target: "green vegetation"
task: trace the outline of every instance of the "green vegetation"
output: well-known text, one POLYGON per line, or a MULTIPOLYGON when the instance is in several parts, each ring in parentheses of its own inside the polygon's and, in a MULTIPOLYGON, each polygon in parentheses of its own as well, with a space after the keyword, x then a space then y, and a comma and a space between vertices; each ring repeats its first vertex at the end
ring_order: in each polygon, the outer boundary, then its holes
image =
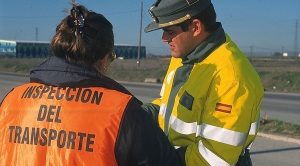
POLYGON ((35 59, 25 59, 27 58, 22 59, 8 58, 0 58, 0 71, 3 72, 9 72, 20 73, 29 74, 30 68, 31 68, 38 65, 44 61, 46 59, 41 59, 37 58, 35 59))
MULTIPOLYGON (((143 82, 147 78, 157 78, 162 81, 167 70, 169 63, 169 58, 163 59, 142 59, 140 62, 140 66, 137 65, 136 60, 116 60, 112 63, 107 75, 112 78, 116 80, 128 81, 133 82, 143 82)), ((282 67, 275 62, 273 66, 271 62, 268 62, 268 67, 261 67, 261 63, 253 61, 254 67, 260 76, 263 84, 267 92, 273 92, 296 93, 300 93, 300 66, 291 66, 289 62, 286 62, 286 65, 282 65, 285 67, 282 67), (256 67, 256 63, 259 66, 259 67, 256 67)))
MULTIPOLYGON (((164 59, 141 59, 139 65, 138 65, 136 60, 131 60, 127 59, 123 60, 116 59, 111 65, 107 75, 112 78, 116 80, 122 81, 139 82, 144 82, 145 78, 157 78, 162 81, 167 70, 169 63, 169 59, 168 58, 164 59)), ((270 65, 267 67, 256 67, 255 63, 253 63, 254 67, 260 76, 263 84, 266 90, 270 92, 300 93, 300 65, 292 67, 287 64, 286 67, 280 67, 275 65, 270 67, 270 65)), ((296 125, 276 120, 271 120, 261 119, 261 123, 260 132, 291 137, 292 138, 300 139, 300 125, 296 125)), ((0 72, 12 72, 28 74, 31 67, 36 66, 44 61, 46 59, 24 59, 4 58, 0 58, 0 72)))
MULTIPOLYGON (((137 60, 133 59, 123 59, 125 60, 116 59, 111 65, 107 75, 113 79, 121 81, 138 82, 144 82, 145 78, 157 78, 162 81, 163 80, 169 64, 169 58, 155 59, 141 59, 139 65, 137 64, 137 60)), ((280 67, 275 65, 270 67, 270 63, 268 67, 256 67, 256 63, 253 62, 254 67, 260 76, 263 84, 267 92, 273 92, 296 93, 300 93, 300 65, 295 67, 290 67, 288 61, 286 67, 280 67)), ((5 72, 12 72, 29 74, 30 67, 36 66, 44 61, 46 59, 32 58, 30 59, 26 58, 22 59, 8 58, 0 58, 0 71, 5 72)))
POLYGON ((133 60, 129 59, 121 60, 117 59, 112 63, 111 64, 110 68, 108 71, 107 76, 108 76, 116 80, 134 82, 144 82, 145 78, 157 78, 162 81, 164 78, 165 74, 166 74, 169 63, 169 59, 141 59, 139 64, 138 66, 137 60, 133 60))
POLYGON ((284 122, 277 120, 267 120, 261 119, 261 123, 260 125, 259 132, 270 134, 283 136, 296 139, 300 139, 300 125, 297 125, 284 122))
POLYGON ((300 93, 300 72, 298 71, 258 71, 258 73, 260 76, 262 80, 264 86, 267 91, 274 92, 296 93, 300 93))

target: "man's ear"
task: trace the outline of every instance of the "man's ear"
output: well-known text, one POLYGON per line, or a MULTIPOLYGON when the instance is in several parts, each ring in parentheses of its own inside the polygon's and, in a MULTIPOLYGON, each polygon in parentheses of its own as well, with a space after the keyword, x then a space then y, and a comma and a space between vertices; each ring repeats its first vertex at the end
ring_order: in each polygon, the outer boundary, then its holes
POLYGON ((203 29, 201 21, 199 19, 195 19, 191 22, 193 23, 191 24, 194 36, 199 36, 202 32, 203 29))

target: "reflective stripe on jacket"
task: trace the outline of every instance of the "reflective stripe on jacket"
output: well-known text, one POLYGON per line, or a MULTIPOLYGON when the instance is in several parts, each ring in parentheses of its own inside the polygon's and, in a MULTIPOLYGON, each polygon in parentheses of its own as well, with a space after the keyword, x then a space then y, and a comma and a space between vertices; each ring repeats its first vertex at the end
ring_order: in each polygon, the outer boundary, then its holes
MULTIPOLYGON (((201 45, 185 59, 176 58, 172 58, 161 91, 161 97, 153 101, 152 104, 143 106, 146 110, 155 116, 155 112, 159 105, 158 123, 168 136, 171 143, 177 148, 186 147, 184 159, 187 166, 201 165, 234 165, 247 147, 248 148, 255 138, 259 127, 260 105, 263 95, 263 89, 262 84, 258 75, 247 58, 238 48, 235 44, 223 31, 217 34, 224 34, 226 40, 210 52, 205 50, 210 54, 204 57, 202 61, 192 61, 191 59, 205 49, 201 45), (185 62, 190 60, 190 64, 185 62)), ((207 48, 211 43, 207 42, 207 48)))
POLYGON ((116 139, 118 132, 121 119, 125 108, 132 96, 116 91, 98 87, 80 88, 75 88, 67 87, 63 88, 44 85, 36 83, 30 83, 15 88, 5 99, 1 106, 1 118, 0 120, 1 126, 0 132, 5 135, 0 142, 4 142, 0 147, 6 151, 5 156, 1 156, 1 165, 24 165, 24 163, 31 163, 28 165, 117 165, 114 152, 116 139))

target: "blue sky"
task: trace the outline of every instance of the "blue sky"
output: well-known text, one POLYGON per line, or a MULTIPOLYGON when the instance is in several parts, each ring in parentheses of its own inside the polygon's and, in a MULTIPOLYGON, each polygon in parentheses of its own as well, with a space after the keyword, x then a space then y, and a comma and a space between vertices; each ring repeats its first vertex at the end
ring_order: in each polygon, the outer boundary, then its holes
MULTIPOLYGON (((239 0, 212 0, 216 10, 217 16, 217 21, 221 22, 225 30, 241 49, 245 52, 250 52, 251 48, 253 52, 268 52, 295 51, 295 46, 296 21, 298 18, 298 51, 300 51, 300 0, 253 0, 249 1, 239 0)), ((0 5, 0 39, 9 40, 29 40, 50 41, 55 32, 55 28, 62 18, 66 16, 65 9, 70 9, 70 4, 71 0, 1 0, 0 5)), ((75 3, 84 5, 90 10, 103 14, 114 25, 115 44, 122 44, 139 45, 141 3, 143 2, 142 21, 142 37, 141 44, 146 47, 148 53, 160 55, 169 55, 170 52, 167 44, 161 42, 161 37, 162 31, 160 30, 148 33, 144 33, 145 26, 152 21, 147 11, 156 0, 149 0, 145 1, 137 0, 79 0, 75 3)))

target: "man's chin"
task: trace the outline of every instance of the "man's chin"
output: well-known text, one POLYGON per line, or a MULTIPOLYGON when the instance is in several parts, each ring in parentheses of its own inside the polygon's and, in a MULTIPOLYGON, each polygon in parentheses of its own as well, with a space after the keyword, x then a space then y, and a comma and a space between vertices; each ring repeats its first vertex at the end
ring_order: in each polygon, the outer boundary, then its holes
POLYGON ((171 52, 171 56, 174 58, 181 58, 181 56, 180 55, 173 52, 171 52))

